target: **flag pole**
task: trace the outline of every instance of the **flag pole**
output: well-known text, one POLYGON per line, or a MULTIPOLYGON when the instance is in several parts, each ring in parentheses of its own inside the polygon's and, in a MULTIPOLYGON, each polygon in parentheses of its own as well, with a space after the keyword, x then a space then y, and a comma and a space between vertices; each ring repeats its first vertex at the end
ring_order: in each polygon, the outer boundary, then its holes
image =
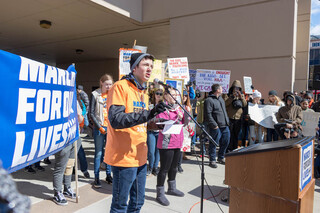
MULTIPOLYGON (((75 163, 74 167, 75 169, 75 176, 76 192, 76 203, 80 202, 79 201, 79 197, 78 194, 79 196, 78 181, 78 162, 77 151, 78 153, 77 144, 78 140, 76 140, 73 145, 74 145, 75 163)), ((80 137, 80 127, 79 129, 79 139, 80 137)), ((75 63, 73 63, 72 64, 75 68, 75 63)))

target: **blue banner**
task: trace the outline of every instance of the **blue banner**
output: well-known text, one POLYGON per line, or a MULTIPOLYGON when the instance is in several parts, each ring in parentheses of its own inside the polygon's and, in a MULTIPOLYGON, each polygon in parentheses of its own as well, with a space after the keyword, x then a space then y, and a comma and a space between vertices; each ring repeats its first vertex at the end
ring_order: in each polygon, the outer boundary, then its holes
POLYGON ((0 149, 0 159, 2 160, 4 168, 11 172, 18 170, 41 160, 59 151, 79 138, 79 128, 77 116, 77 103, 75 82, 76 80, 76 71, 74 66, 70 66, 68 70, 64 70, 0 50, 0 71, 2 81, 0 85, 1 97, 0 112, 0 130, 1 134, 0 149))
POLYGON ((313 140, 310 141, 310 142, 302 147, 300 152, 301 157, 300 164, 300 191, 302 191, 305 187, 311 180, 312 179, 313 165, 313 157, 314 159, 313 152, 314 147, 313 144, 313 140))

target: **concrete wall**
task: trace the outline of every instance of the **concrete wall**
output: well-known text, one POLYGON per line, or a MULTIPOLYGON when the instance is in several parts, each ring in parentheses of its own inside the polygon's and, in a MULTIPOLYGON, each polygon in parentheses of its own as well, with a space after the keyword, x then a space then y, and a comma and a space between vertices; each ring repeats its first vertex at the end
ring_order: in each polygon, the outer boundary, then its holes
MULTIPOLYGON (((96 61, 84 62, 80 62, 75 64, 77 72, 77 80, 76 78, 77 85, 83 85, 85 90, 89 96, 91 96, 90 95, 92 91, 92 87, 99 87, 99 81, 100 77, 104 74, 109 74, 113 77, 115 81, 118 80, 119 73, 118 72, 118 68, 119 64, 118 59, 109 59, 111 60, 96 61)), ((57 64, 57 67, 65 69, 71 64, 57 64)))
POLYGON ((299 0, 298 3, 297 27, 297 31, 296 54, 296 61, 295 76, 295 80, 294 89, 298 91, 305 90, 307 89, 308 82, 309 66, 309 55, 310 33, 310 20, 311 0, 299 0))
MULTIPOLYGON (((157 23, 168 19, 170 23, 170 50, 169 57, 188 57, 190 68, 195 69, 199 68, 208 69, 224 69, 231 70, 231 82, 236 79, 243 81, 243 76, 251 76, 256 89, 260 90, 265 99, 269 90, 276 89, 279 94, 286 90, 301 90, 306 88, 309 40, 310 8, 310 0, 253 0, 235 0, 231 1, 211 0, 196 1, 192 0, 177 0, 173 1, 165 0, 135 0, 142 4, 142 23, 157 23)), ((86 62, 77 64, 78 76, 78 84, 83 84, 86 90, 90 91, 92 86, 98 85, 99 76, 108 71, 116 77, 118 70, 118 59, 102 61, 86 62), (88 72, 89 68, 95 70, 88 72)), ((125 1, 101 0, 125 10, 129 12, 132 17, 140 14, 133 2, 124 4, 125 1)))
POLYGON ((142 0, 96 0, 89 0, 91 1, 98 4, 103 6, 115 12, 137 21, 142 22, 142 0))
POLYGON ((146 22, 155 21, 159 20, 184 16, 188 16, 194 14, 200 14, 212 12, 222 10, 227 10, 238 7, 245 7, 251 5, 274 1, 276 0, 229 0, 225 1, 221 0, 197 0, 199 1, 191 0, 160 0, 162 1, 156 0, 143 0, 143 21, 146 22))
POLYGON ((280 92, 292 89, 294 76, 293 68, 295 49, 294 45, 295 41, 294 35, 295 29, 294 21, 296 5, 295 1, 281 0, 283 1, 260 1, 261 3, 230 7, 226 9, 180 17, 170 19, 170 57, 188 56, 189 62, 189 66, 194 69, 198 68, 215 69, 227 69, 231 70, 231 81, 238 79, 243 81, 243 76, 251 76, 253 79, 253 84, 255 88, 262 91, 262 95, 266 98, 268 90, 275 89, 280 92))

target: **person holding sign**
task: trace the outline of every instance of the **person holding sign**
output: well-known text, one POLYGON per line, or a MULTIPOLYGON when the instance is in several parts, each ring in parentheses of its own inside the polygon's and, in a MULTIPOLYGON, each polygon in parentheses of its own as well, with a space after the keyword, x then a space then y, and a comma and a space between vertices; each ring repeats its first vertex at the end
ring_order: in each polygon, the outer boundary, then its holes
POLYGON ((112 166, 113 178, 113 194, 110 212, 139 212, 144 204, 146 176, 147 172, 147 154, 148 150, 147 145, 147 122, 166 109, 168 106, 161 102, 152 109, 148 111, 148 93, 146 89, 145 84, 149 79, 152 73, 154 56, 146 53, 135 53, 131 55, 130 64, 131 72, 115 83, 109 91, 107 100, 108 118, 108 130, 104 162, 112 166), (130 194, 130 199, 128 204, 128 198, 130 194))
MULTIPOLYGON (((222 92, 222 87, 218 84, 212 84, 212 91, 208 98, 205 100, 204 107, 204 122, 207 129, 209 133, 212 137, 220 146, 218 154, 218 162, 224 164, 224 156, 229 143, 230 137, 230 133, 228 125, 229 125, 229 119, 226 110, 225 103, 222 97, 221 98, 222 92)), ((213 168, 217 168, 216 159, 216 147, 213 143, 209 142, 209 159, 210 161, 209 166, 213 168)))
MULTIPOLYGON (((271 105, 272 105, 281 106, 279 107, 285 106, 285 105, 277 95, 277 91, 275 90, 270 90, 268 94, 268 98, 269 102, 266 104, 271 105)), ((278 140, 278 135, 275 130, 276 129, 267 128, 267 138, 266 140, 267 142, 276 141, 278 140)))
MULTIPOLYGON (((176 189, 176 174, 178 169, 178 165, 180 158, 181 152, 180 150, 182 146, 184 138, 182 127, 178 134, 164 134, 163 131, 160 131, 157 144, 160 154, 160 169, 159 173, 157 177, 157 184, 156 188, 157 192, 156 200, 162 205, 167 206, 170 204, 165 195, 164 185, 167 174, 168 174, 168 189, 167 194, 182 197, 184 196, 184 193, 176 189)), ((172 106, 172 109, 166 111, 158 115, 156 117, 168 120, 175 121, 174 124, 184 124, 184 113, 181 108, 177 105, 175 105, 175 100, 165 91, 164 98, 168 105, 172 106)), ((175 97, 179 96, 178 92, 170 87, 169 92, 175 97)))
POLYGON ((230 122, 230 141, 229 145, 228 150, 231 151, 238 148, 238 138, 241 126, 241 119, 243 111, 243 107, 246 107, 247 103, 243 94, 242 93, 242 89, 241 84, 239 80, 235 80, 232 84, 231 88, 229 89, 228 96, 225 102, 226 106, 226 108, 230 122))
MULTIPOLYGON (((99 88, 92 92, 90 111, 91 118, 94 124, 94 128, 93 133, 95 146, 94 169, 95 180, 93 184, 94 188, 101 188, 101 183, 99 178, 99 174, 100 164, 103 163, 103 152, 106 142, 106 136, 108 124, 107 119, 108 121, 108 113, 106 104, 108 95, 108 92, 111 87, 113 83, 113 79, 110 75, 106 74, 100 78, 100 88, 99 88)), ((106 165, 106 176, 107 174, 106 181, 111 184, 113 180, 111 174, 111 169, 110 165, 106 165)))

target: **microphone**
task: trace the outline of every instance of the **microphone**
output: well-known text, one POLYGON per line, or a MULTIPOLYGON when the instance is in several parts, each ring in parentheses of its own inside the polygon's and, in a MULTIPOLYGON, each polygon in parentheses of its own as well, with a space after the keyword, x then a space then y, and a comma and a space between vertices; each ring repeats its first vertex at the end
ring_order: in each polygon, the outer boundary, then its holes
POLYGON ((165 87, 166 88, 171 88, 176 90, 176 88, 175 88, 170 85, 163 82, 156 78, 155 77, 154 82, 159 84, 165 87))

